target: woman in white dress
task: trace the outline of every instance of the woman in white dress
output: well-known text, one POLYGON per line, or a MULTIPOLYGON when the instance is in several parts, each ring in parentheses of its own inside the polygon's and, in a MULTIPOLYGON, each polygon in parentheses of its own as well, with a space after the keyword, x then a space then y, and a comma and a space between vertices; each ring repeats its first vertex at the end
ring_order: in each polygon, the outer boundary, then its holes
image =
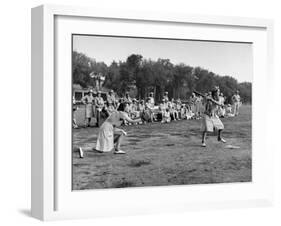
POLYGON ((141 119, 136 119, 134 120, 130 118, 126 112, 128 109, 127 103, 120 103, 120 104, 117 110, 113 112, 112 113, 104 122, 101 126, 99 130, 96 147, 96 151, 101 152, 107 152, 114 151, 115 154, 125 154, 125 152, 119 149, 122 141, 123 136, 125 136, 128 134, 122 129, 116 128, 118 127, 122 124, 123 120, 125 120, 131 123, 136 123, 141 121, 141 119))

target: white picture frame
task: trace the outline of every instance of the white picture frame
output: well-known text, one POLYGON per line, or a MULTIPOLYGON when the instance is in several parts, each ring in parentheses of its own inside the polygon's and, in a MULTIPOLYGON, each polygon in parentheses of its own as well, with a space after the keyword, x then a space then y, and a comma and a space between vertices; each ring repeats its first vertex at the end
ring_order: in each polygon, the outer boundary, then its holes
POLYGON ((168 13, 138 12, 94 9, 90 8, 50 5, 44 5, 32 9, 32 187, 31 213, 33 217, 43 220, 50 220, 93 217, 180 211, 215 208, 227 208, 271 205, 273 201, 273 181, 272 177, 273 149, 270 145, 270 141, 266 134, 267 129, 265 109, 269 109, 271 102, 263 96, 259 90, 264 90, 271 95, 273 84, 273 21, 263 19, 174 14, 168 13), (73 192, 69 186, 71 179, 71 169, 69 159, 71 155, 71 122, 71 97, 68 93, 71 89, 71 77, 70 71, 71 57, 69 35, 73 33, 92 33, 93 26, 86 25, 95 25, 95 34, 118 35, 132 36, 137 35, 141 36, 179 38, 228 41, 245 41, 254 43, 253 124, 253 181, 249 183, 238 183, 214 185, 189 185, 162 187, 114 189, 73 192), (179 26, 183 30, 187 27, 194 30, 183 34, 179 33, 179 26), (62 129, 70 129, 65 135, 61 134, 62 129), (69 101, 64 101, 64 106, 59 105, 64 99, 69 97, 69 101), (155 33, 155 27, 165 28, 155 33), (64 81, 70 86, 62 89, 64 81), (140 26, 147 29, 130 28, 140 26), (265 107, 261 108, 259 103, 264 103, 265 107))

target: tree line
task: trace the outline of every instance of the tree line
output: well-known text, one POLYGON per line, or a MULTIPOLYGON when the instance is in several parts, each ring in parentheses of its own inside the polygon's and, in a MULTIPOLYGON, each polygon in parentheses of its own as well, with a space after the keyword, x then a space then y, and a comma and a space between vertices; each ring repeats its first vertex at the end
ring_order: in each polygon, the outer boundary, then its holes
POLYGON ((113 61, 109 66, 102 62, 98 62, 82 53, 73 51, 72 62, 72 67, 73 83, 79 84, 84 88, 94 86, 94 82, 90 75, 91 72, 100 73, 105 76, 104 87, 114 90, 119 96, 123 96, 125 92, 130 92, 130 95, 139 99, 145 99, 148 95, 149 92, 154 92, 156 101, 160 101, 165 91, 169 91, 169 97, 172 98, 186 100, 191 94, 193 90, 203 93, 207 92, 215 86, 219 86, 221 91, 227 97, 226 102, 230 102, 232 96, 236 90, 239 90, 241 98, 244 103, 251 103, 252 84, 249 82, 238 83, 236 79, 228 75, 221 76, 216 74, 201 67, 193 67, 182 63, 174 65, 169 59, 162 59, 160 58, 156 60, 146 59, 141 55, 136 54, 132 54, 124 61, 113 61))

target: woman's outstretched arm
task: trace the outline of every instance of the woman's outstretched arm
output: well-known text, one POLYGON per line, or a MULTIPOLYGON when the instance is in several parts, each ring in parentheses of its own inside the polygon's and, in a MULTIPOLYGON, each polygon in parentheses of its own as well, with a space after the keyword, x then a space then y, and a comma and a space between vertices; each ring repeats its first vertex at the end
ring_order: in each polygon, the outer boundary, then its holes
POLYGON ((127 134, 124 130, 116 127, 114 127, 114 132, 120 132, 124 134, 126 137, 127 134))

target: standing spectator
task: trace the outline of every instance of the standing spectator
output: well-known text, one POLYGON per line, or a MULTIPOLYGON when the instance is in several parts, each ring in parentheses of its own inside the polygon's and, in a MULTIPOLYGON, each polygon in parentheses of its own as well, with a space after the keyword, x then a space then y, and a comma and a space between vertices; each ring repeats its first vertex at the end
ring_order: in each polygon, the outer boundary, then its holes
POLYGON ((93 90, 91 89, 82 99, 82 101, 85 106, 85 127, 89 127, 90 125, 91 120, 94 115, 94 102, 95 98, 93 94, 94 94, 93 90))
POLYGON ((193 92, 190 98, 191 110, 194 114, 194 118, 197 119, 199 118, 199 105, 198 101, 199 101, 197 96, 196 96, 194 92, 193 92))
POLYGON ((147 100, 146 107, 149 113, 150 117, 150 121, 153 122, 154 122, 154 111, 153 113, 155 103, 153 91, 152 93, 151 91, 147 100))
POLYGON ((101 113, 105 105, 104 106, 104 101, 102 97, 101 96, 101 91, 98 91, 97 98, 96 96, 95 101, 96 117, 96 126, 99 127, 100 125, 101 117, 101 113))
POLYGON ((180 118, 182 119, 186 119, 187 118, 186 115, 186 108, 184 104, 183 103, 180 107, 180 118))
POLYGON ((162 120, 164 123, 164 121, 168 123, 169 122, 171 121, 169 107, 168 105, 169 101, 168 92, 166 91, 165 90, 162 101, 163 104, 161 112, 162 116, 162 120))
POLYGON ((134 98, 133 97, 131 109, 131 113, 132 117, 130 118, 136 118, 140 117, 140 111, 138 109, 138 104, 136 99, 134 98))
POLYGON ((219 106, 218 109, 218 116, 220 117, 224 117, 225 115, 225 111, 226 113, 224 105, 225 100, 225 96, 224 98, 223 93, 220 93, 219 96, 219 103, 223 106, 219 106))
POLYGON ((73 128, 78 128, 78 125, 77 125, 75 113, 77 109, 75 97, 73 95, 73 114, 72 118, 73 116, 72 124, 73 128))
POLYGON ((201 118, 204 114, 205 109, 204 98, 200 96, 198 97, 199 103, 199 115, 201 118))
MULTIPOLYGON (((132 114, 132 99, 129 95, 129 92, 126 92, 125 95, 124 99, 123 97, 123 102, 127 104, 127 113, 129 117, 132 117, 131 112, 132 114)), ((124 122, 126 126, 127 124, 129 123, 125 121, 124 122)))
POLYGON ((113 90, 110 90, 107 96, 107 100, 108 106, 111 106, 116 109, 117 105, 117 101, 113 90))
POLYGON ((233 112, 234 116, 238 116, 239 112, 240 102, 241 101, 238 89, 232 97, 233 108, 233 112))
POLYGON ((180 98, 179 100, 178 98, 175 104, 175 107, 177 115, 177 119, 179 120, 183 119, 181 117, 181 106, 182 106, 180 98))
POLYGON ((138 110, 140 113, 140 115, 143 120, 143 122, 139 122, 141 123, 139 124, 146 123, 145 116, 145 108, 146 108, 144 100, 141 100, 138 105, 138 110))
POLYGON ((158 120, 162 121, 160 122, 163 123, 165 122, 164 117, 165 119, 165 113, 167 108, 165 104, 165 100, 163 97, 162 101, 159 106, 159 111, 158 116, 159 114, 158 120))

